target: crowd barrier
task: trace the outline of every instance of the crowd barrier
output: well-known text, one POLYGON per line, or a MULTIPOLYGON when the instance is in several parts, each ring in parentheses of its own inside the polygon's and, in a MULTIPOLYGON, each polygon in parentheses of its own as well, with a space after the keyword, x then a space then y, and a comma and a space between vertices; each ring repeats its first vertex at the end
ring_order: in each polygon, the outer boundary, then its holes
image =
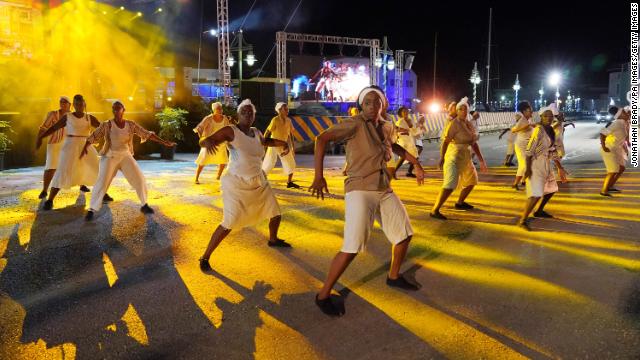
MULTIPOLYGON (((343 116, 311 116, 297 115, 291 117, 293 128, 293 135, 296 140, 300 142, 314 141, 316 136, 323 131, 347 118, 343 116)), ((503 129, 513 126, 515 120, 513 112, 480 112, 480 117, 478 121, 478 125, 480 132, 485 132, 503 129)), ((433 114, 427 114, 416 113, 408 115, 415 121, 420 117, 424 117, 427 131, 424 137, 427 139, 439 138, 445 126, 446 122, 447 114, 443 113, 433 114)), ((389 115, 394 122, 397 120, 397 115, 389 115)))

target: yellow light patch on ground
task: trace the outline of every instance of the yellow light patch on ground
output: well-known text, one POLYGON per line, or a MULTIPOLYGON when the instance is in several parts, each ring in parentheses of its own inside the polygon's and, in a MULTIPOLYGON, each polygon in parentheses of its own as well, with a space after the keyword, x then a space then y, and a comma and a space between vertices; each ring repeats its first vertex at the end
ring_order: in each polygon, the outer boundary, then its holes
MULTIPOLYGON (((500 229, 500 231, 512 234, 511 238, 519 241, 523 241, 579 256, 585 257, 594 260, 604 263, 621 267, 629 270, 640 271, 640 260, 636 260, 618 256, 600 253, 570 246, 557 244, 549 241, 546 236, 550 234, 550 239, 557 238, 553 241, 557 241, 558 235, 552 232, 525 232, 514 226, 504 226, 486 223, 477 223, 476 226, 482 227, 495 230, 500 229)), ((574 235, 572 236, 578 243, 582 235, 574 235)), ((603 243, 596 239, 591 239, 592 243, 601 244, 603 243)), ((611 245, 610 239, 606 244, 611 245)), ((634 246, 634 251, 638 250, 634 246)), ((625 243, 621 246, 627 246, 625 243)), ((586 243, 589 243, 589 238, 586 243)))
POLYGON ((317 359, 324 358, 304 336, 295 330, 275 318, 264 311, 260 310, 259 315, 262 325, 256 329, 254 359, 305 359, 310 358, 317 359))
POLYGON ((512 359, 526 359, 526 357, 495 339, 462 322, 415 299, 388 288, 375 288, 367 284, 354 291, 399 324, 426 342, 447 358, 452 359, 470 359, 489 358, 512 359))
POLYGON ((112 287, 118 279, 118 277, 114 267, 110 259, 106 253, 103 253, 102 259, 105 272, 106 275, 108 280, 109 286, 112 287))
POLYGON ((139 343, 146 346, 149 342, 145 327, 137 312, 131 303, 128 308, 124 315, 123 314, 122 320, 126 323, 128 330, 128 335, 134 339, 139 343))
POLYGON ((546 298, 561 298, 565 301, 570 301, 576 303, 576 305, 584 305, 590 302, 589 299, 560 286, 523 274, 513 271, 493 266, 489 266, 469 263, 463 263, 439 258, 428 261, 417 259, 415 261, 425 268, 447 275, 486 286, 500 288, 546 298))
POLYGON ((25 309, 19 303, 0 293, 0 359, 23 359, 27 360, 38 359, 75 359, 76 355, 76 346, 71 343, 66 343, 53 347, 48 347, 46 342, 40 339, 34 343, 22 343, 20 339, 22 335, 22 329, 26 313, 25 309))

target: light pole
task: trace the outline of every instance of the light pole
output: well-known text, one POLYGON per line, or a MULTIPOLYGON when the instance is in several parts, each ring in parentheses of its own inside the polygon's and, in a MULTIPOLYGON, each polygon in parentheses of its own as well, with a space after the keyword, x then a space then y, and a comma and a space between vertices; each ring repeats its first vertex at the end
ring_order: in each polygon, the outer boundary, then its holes
POLYGON ((549 83, 551 86, 556 88, 556 94, 555 92, 556 100, 556 104, 559 108, 559 101, 560 95, 559 90, 559 86, 561 82, 562 78, 561 74, 557 72, 554 72, 550 74, 549 79, 549 83))
POLYGON ((480 77, 480 74, 477 67, 477 62, 474 62, 474 67, 471 74, 470 81, 473 85, 473 110, 477 109, 476 108, 476 98, 477 100, 476 94, 477 96, 476 88, 478 84, 482 81, 480 77))
POLYGON ((518 97, 518 93, 521 88, 518 75, 517 73, 515 83, 513 86, 513 90, 515 91, 515 98, 514 105, 516 110, 514 111, 517 111, 518 97))
MULTIPOLYGON (((198 95, 200 95, 200 91, 199 84, 200 79, 201 59, 202 39, 202 35, 207 33, 215 37, 217 36, 217 30, 215 29, 209 29, 211 30, 202 31, 200 34, 198 53, 197 77, 196 82, 197 80, 198 84, 196 87, 198 95)), ((202 29, 202 25, 201 23, 201 27, 202 29)))
POLYGON ((541 86, 539 90, 538 91, 539 97, 540 95, 539 104, 539 108, 542 108, 543 104, 543 100, 544 90, 543 82, 541 82, 541 86))
POLYGON ((239 29, 235 37, 230 46, 230 54, 227 60, 227 65, 232 68, 235 63, 235 60, 231 54, 235 51, 239 52, 238 53, 239 81, 238 86, 239 94, 241 97, 241 92, 243 75, 243 51, 248 51, 247 57, 245 60, 249 66, 253 66, 255 64, 256 60, 255 56, 253 52, 253 45, 245 42, 243 36, 243 30, 239 29))
POLYGON ((383 38, 383 43, 382 47, 379 52, 381 56, 375 59, 375 67, 382 68, 383 72, 383 82, 382 87, 385 92, 387 91, 386 86, 387 88, 387 70, 391 71, 395 69, 395 61, 393 57, 393 51, 389 49, 386 35, 383 38))

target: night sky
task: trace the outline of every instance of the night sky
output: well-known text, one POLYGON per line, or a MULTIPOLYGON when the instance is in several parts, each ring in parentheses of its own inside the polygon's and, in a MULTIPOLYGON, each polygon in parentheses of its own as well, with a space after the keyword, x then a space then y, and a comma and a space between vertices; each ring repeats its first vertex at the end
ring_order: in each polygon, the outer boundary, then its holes
MULTIPOLYGON (((287 31, 367 38, 388 36, 390 49, 417 50, 413 68, 418 76, 419 96, 424 99, 432 98, 433 56, 434 33, 438 31, 437 97, 442 98, 456 98, 471 93, 469 79, 474 61, 478 61, 483 81, 486 77, 486 57, 489 7, 493 7, 492 64, 492 88, 511 88, 518 72, 523 90, 538 90, 541 82, 552 69, 562 70, 566 76, 561 88, 582 92, 605 93, 608 82, 608 71, 629 60, 629 3, 619 1, 590 3, 538 2, 499 3, 491 2, 459 3, 449 2, 403 1, 390 2, 353 0, 347 1, 324 0, 320 1, 303 0, 287 31)), ((244 26, 246 39, 255 46, 258 65, 262 65, 275 40, 275 32, 283 28, 299 0, 258 0, 244 26)), ((164 6, 169 8, 165 25, 170 37, 180 44, 178 51, 184 54, 187 65, 196 66, 201 4, 198 0, 165 1, 164 6)), ((237 29, 254 0, 231 0, 230 5, 230 18, 231 30, 237 29)), ((203 67, 216 67, 216 40, 205 34, 203 38, 203 67)), ((203 29, 216 28, 215 0, 206 0, 204 6, 203 29)), ((275 74, 275 53, 264 68, 269 75, 275 74)), ((138 2, 132 7, 148 7, 164 3, 159 1, 138 2)), ((309 54, 319 54, 319 47, 309 44, 304 51, 309 54)), ((325 55, 337 55, 337 47, 325 46, 325 55)), ((344 47, 344 55, 355 55, 359 49, 344 47)), ((297 45, 291 44, 288 52, 297 52, 297 45)))

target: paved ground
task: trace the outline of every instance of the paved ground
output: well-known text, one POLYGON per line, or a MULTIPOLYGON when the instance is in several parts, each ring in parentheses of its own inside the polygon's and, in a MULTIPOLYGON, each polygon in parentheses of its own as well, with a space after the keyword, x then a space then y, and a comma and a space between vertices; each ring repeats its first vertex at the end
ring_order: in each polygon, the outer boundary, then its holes
MULTIPOLYGON (((322 203, 301 190, 286 190, 284 177, 277 171, 270 175, 284 214, 281 233, 295 248, 281 251, 266 247, 266 224, 232 233, 211 258, 215 274, 202 274, 196 264, 222 214, 220 193, 211 168, 203 175, 204 185, 192 185, 194 165, 189 161, 142 161, 156 215, 140 215, 134 194, 119 175, 109 193, 117 200, 102 210, 92 224, 81 219, 88 198, 75 190, 62 192, 53 212, 41 212, 38 197, 42 167, 0 172, 0 358, 154 358, 285 359, 548 358, 636 359, 640 357, 640 234, 640 172, 631 169, 620 182, 621 195, 609 199, 598 196, 604 169, 597 152, 597 126, 580 123, 577 130, 568 129, 567 150, 572 177, 547 207, 556 219, 533 221, 534 232, 527 233, 514 226, 526 196, 507 187, 515 170, 499 166, 505 146, 495 135, 482 136, 481 145, 492 166, 468 200, 478 208, 469 212, 455 211, 449 202, 442 211, 452 219, 444 223, 430 219, 427 214, 441 183, 441 174, 431 168, 426 186, 418 187, 406 177, 392 184, 405 203, 416 231, 404 272, 424 286, 416 294, 393 290, 383 284, 391 250, 379 228, 374 231, 367 252, 358 257, 337 286, 348 312, 340 319, 328 319, 315 308, 312 297, 322 282, 331 258, 340 247, 344 212, 342 196, 341 156, 328 158, 330 190, 335 194, 322 203)), ((296 176, 301 185, 310 185, 312 170, 302 168, 296 176)), ((422 158, 429 165, 434 165, 436 144, 430 144, 422 158)), ((311 165, 309 156, 298 156, 302 167, 311 165)), ((178 158, 193 160, 196 154, 182 155, 178 158)))

